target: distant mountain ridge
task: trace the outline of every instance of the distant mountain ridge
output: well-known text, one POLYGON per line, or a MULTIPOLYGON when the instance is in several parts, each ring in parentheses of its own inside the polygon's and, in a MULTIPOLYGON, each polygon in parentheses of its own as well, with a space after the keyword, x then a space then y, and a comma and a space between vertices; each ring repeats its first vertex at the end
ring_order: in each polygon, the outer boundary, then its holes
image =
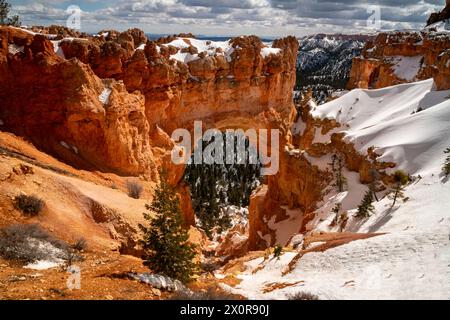
POLYGON ((312 89, 314 98, 320 103, 325 102, 326 98, 334 91, 338 89, 345 89, 348 81, 353 57, 359 56, 366 42, 373 39, 374 35, 362 34, 349 35, 343 34, 318 34, 299 38, 299 42, 300 46, 297 65, 297 78, 296 89, 300 91, 312 89))

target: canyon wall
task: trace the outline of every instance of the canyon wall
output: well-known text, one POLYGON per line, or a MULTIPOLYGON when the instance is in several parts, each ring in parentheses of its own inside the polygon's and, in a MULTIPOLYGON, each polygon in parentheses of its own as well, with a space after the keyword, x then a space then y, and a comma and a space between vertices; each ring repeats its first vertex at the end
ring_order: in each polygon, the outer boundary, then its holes
POLYGON ((360 88, 380 88, 402 83, 434 78, 438 90, 450 89, 450 31, 441 29, 444 27, 432 25, 422 31, 404 31, 380 33, 374 41, 368 42, 364 48, 360 57, 354 57, 348 87, 349 89, 360 88))
MULTIPOLYGON (((298 45, 297 39, 289 37, 266 44, 256 37, 240 37, 219 43, 198 40, 187 34, 150 41, 136 28, 125 32, 103 31, 96 36, 72 34, 63 28, 33 29, 41 34, 4 26, 0 30, 0 130, 12 132, 28 139, 41 149, 78 168, 111 172, 126 176, 143 176, 151 181, 158 181, 158 170, 167 169, 170 183, 178 187, 186 224, 194 224, 194 216, 188 187, 182 180, 185 165, 173 165, 170 155, 175 142, 170 138, 173 129, 184 128, 192 132, 194 121, 203 121, 203 128, 280 129, 279 173, 266 178, 266 184, 256 191, 251 198, 248 249, 263 249, 279 242, 279 222, 291 224, 289 233, 304 232, 333 177, 329 170, 313 164, 315 158, 336 154, 341 155, 348 170, 358 172, 362 183, 371 183, 373 170, 381 171, 395 164, 376 162, 377 154, 369 152, 369 157, 362 156, 338 134, 330 134, 331 130, 340 125, 332 121, 313 119, 310 114, 309 96, 298 107, 303 130, 293 134, 291 128, 297 115, 292 101, 298 45), (314 142, 319 133, 330 138, 326 143, 314 142)), ((407 76, 411 79, 434 77, 439 89, 448 88, 448 37, 439 31, 381 34, 363 50, 363 57, 354 59, 349 87, 380 87, 410 80, 398 76, 407 76)), ((388 182, 389 176, 381 175, 381 180, 388 182)))
MULTIPOLYGON (((174 143, 169 137, 176 127, 192 130, 195 119, 203 122, 203 128, 280 129, 280 138, 282 151, 290 139, 290 127, 296 114, 292 99, 292 89, 295 83, 295 71, 298 43, 294 36, 276 40, 270 45, 263 44, 258 37, 238 37, 211 49, 214 43, 200 42, 188 35, 164 38, 154 42, 148 41, 142 31, 134 29, 121 33, 110 31, 100 32, 98 36, 79 38, 63 38, 68 30, 32 29, 41 34, 10 27, 1 27, 0 32, 0 87, 0 130, 12 132, 28 139, 41 149, 78 168, 111 172, 127 176, 141 175, 152 181, 158 180, 158 170, 165 168, 168 172, 170 182, 178 187, 187 224, 195 223, 187 185, 181 182, 184 165, 175 166, 169 158, 174 143), (56 35, 44 34, 53 31, 56 35)), ((285 193, 277 177, 269 177, 269 205, 274 208, 290 201, 290 191, 285 193)), ((265 212, 253 223, 252 234, 265 228, 263 216, 271 213, 265 212)), ((308 201, 294 201, 292 205, 299 203, 304 207, 309 207, 308 201)), ((280 161, 288 161, 282 155, 280 161)), ((287 179, 288 173, 281 173, 287 179)), ((283 216, 282 209, 277 215, 283 216)))
POLYGON ((89 66, 76 59, 67 60, 56 54, 54 44, 44 35, 35 35, 13 28, 0 28, 0 35, 0 107, 0 129, 25 137, 43 150, 79 168, 112 172, 125 175, 136 175, 145 174, 155 178, 156 167, 152 160, 153 156, 150 144, 149 125, 145 115, 144 96, 139 93, 129 93, 123 83, 113 80, 103 80, 97 77, 89 66))

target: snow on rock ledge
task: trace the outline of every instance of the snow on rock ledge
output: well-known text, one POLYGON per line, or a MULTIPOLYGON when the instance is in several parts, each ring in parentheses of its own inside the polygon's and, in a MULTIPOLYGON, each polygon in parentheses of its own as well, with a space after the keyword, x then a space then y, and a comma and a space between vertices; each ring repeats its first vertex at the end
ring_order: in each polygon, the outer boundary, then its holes
MULTIPOLYGON (((338 99, 315 108, 309 112, 316 118, 337 122, 342 125, 334 130, 345 135, 345 140, 353 143, 358 152, 365 153, 370 146, 375 146, 382 159, 397 162, 396 169, 400 168, 419 178, 406 186, 405 195, 408 198, 392 207, 392 200, 385 196, 386 191, 379 192, 379 202, 373 201, 374 209, 368 218, 358 218, 354 215, 367 187, 359 181, 358 173, 342 170, 348 184, 346 190, 340 193, 333 188, 326 189, 325 196, 315 212, 315 218, 308 223, 306 236, 323 234, 332 238, 332 233, 369 236, 339 246, 303 253, 295 264, 290 264, 297 256, 297 252, 287 252, 281 256, 280 260, 257 258, 244 263, 244 271, 236 277, 242 281, 233 288, 226 285, 222 286, 233 293, 243 295, 251 299, 286 299, 291 293, 304 292, 316 294, 321 299, 448 299, 450 290, 448 275, 450 271, 450 245, 448 238, 450 231, 450 197, 450 181, 441 175, 441 168, 445 158, 444 150, 450 146, 450 91, 435 91, 433 79, 374 90, 356 89, 338 99), (340 231, 330 223, 336 215, 331 211, 336 203, 342 203, 342 212, 349 219, 340 231)), ((312 164, 329 163, 329 159, 309 157, 312 164)), ((311 248, 322 244, 318 239, 311 248)), ((275 228, 278 232, 288 229, 275 228)), ((316 134, 321 135, 321 131, 317 129, 316 134)))
POLYGON ((374 90, 356 89, 338 99, 317 107, 311 112, 313 117, 324 119, 333 119, 344 126, 334 132, 344 132, 346 142, 352 142, 359 153, 366 154, 370 147, 375 147, 374 151, 381 156, 378 160, 388 162, 395 162, 398 169, 404 170, 411 174, 434 174, 443 162, 444 158, 443 150, 450 145, 450 98, 450 90, 442 91, 436 91, 432 78, 422 81, 374 90))

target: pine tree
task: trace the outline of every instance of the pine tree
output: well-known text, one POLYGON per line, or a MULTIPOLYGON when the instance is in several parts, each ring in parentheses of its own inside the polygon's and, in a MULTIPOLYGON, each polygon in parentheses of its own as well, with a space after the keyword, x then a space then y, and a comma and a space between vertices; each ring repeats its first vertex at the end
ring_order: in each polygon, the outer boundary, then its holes
POLYGON ((371 212, 375 211, 374 210, 374 205, 373 207, 372 203, 374 200, 373 193, 371 189, 367 190, 363 198, 361 203, 358 207, 358 212, 356 213, 356 217, 364 218, 369 216, 371 212))
POLYGON ((443 166, 443 172, 446 176, 450 175, 450 148, 448 148, 443 152, 448 155, 447 156, 443 166))
POLYGON ((375 169, 371 169, 370 172, 371 178, 372 176, 372 181, 369 186, 370 191, 373 193, 373 196, 378 203, 379 201, 379 200, 376 193, 377 191, 377 181, 379 177, 378 173, 375 169))
POLYGON ((144 251, 144 265, 148 266, 153 272, 167 276, 185 282, 189 282, 195 272, 196 265, 193 261, 196 254, 194 245, 188 242, 189 236, 187 230, 182 228, 182 215, 178 197, 174 190, 168 183, 165 174, 161 174, 161 180, 156 190, 154 199, 149 207, 147 204, 147 209, 155 213, 154 217, 149 213, 144 213, 144 218, 150 222, 150 227, 139 225, 144 235, 141 241, 144 251))
POLYGON ((404 191, 404 187, 410 180, 408 175, 404 172, 400 170, 399 170, 395 172, 393 176, 394 180, 394 186, 395 187, 391 188, 392 193, 388 196, 393 202, 391 206, 391 210, 394 207, 398 199, 405 199, 404 191))
POLYGON ((336 186, 339 192, 343 192, 344 188, 347 183, 347 181, 345 177, 342 172, 344 165, 342 158, 334 154, 332 157, 331 167, 335 177, 335 181, 334 186, 336 186))
POLYGON ((340 203, 336 203, 334 207, 333 206, 332 211, 335 215, 335 216, 330 224, 331 227, 334 227, 337 223, 339 218, 339 214, 342 208, 342 204, 340 203))
POLYGON ((20 26, 20 21, 18 16, 16 15, 9 17, 11 6, 9 3, 4 0, 0 0, 0 25, 5 25, 20 26))
MULTIPOLYGON (((261 163, 251 164, 250 159, 249 150, 251 147, 247 138, 245 144, 246 149, 245 164, 234 165, 228 164, 191 164, 186 166, 184 179, 189 183, 194 210, 198 219, 200 228, 211 238, 213 234, 213 230, 217 227, 219 231, 227 229, 231 226, 230 218, 222 215, 223 208, 229 205, 233 205, 241 207, 246 207, 249 205, 251 193, 260 183, 260 177, 261 163)), ((235 136, 234 143, 235 153, 237 150, 237 146, 238 140, 235 136)), ((205 148, 211 143, 204 141, 203 148, 205 148)), ((226 155, 226 147, 224 144, 224 158, 226 155)), ((222 140, 226 141, 225 132, 222 140)), ((235 161, 237 158, 237 154, 235 154, 235 161)))

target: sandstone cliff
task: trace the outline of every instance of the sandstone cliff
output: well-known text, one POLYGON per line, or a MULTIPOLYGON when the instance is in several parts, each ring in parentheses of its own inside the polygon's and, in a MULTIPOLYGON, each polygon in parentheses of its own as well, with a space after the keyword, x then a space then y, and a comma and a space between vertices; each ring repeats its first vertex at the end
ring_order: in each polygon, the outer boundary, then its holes
MULTIPOLYGON (((298 43, 294 37, 276 40, 269 47, 256 37, 240 37, 219 43, 197 40, 190 35, 164 38, 153 42, 147 40, 143 32, 135 29, 124 32, 104 31, 93 37, 69 33, 64 29, 36 29, 40 34, 15 28, 0 28, 0 59, 1 79, 0 108, 1 130, 15 133, 28 139, 41 149, 76 167, 133 176, 142 175, 153 181, 157 181, 157 171, 162 168, 167 169, 171 183, 178 186, 186 220, 190 225, 195 221, 187 186, 181 183, 184 167, 172 165, 170 152, 174 144, 170 137, 173 129, 180 128, 192 130, 194 120, 203 121, 204 128, 281 129, 280 138, 283 150, 290 139, 290 126, 296 114, 292 99, 298 43), (67 35, 86 38, 62 38, 67 35)), ((270 205, 275 208, 290 201, 292 191, 284 192, 276 177, 271 177, 269 183, 270 205)), ((259 218, 255 221, 252 233, 265 228, 259 218)), ((309 207, 311 199, 300 200, 301 206, 309 207)), ((283 209, 278 215, 283 216, 283 209)))
POLYGON ((12 132, 27 138, 43 150, 81 168, 92 169, 129 175, 147 174, 153 177, 155 173, 150 145, 149 126, 145 116, 144 98, 140 93, 130 94, 122 83, 112 80, 102 80, 93 73, 90 67, 76 59, 66 60, 55 53, 54 44, 44 35, 35 35, 12 28, 1 28, 0 33, 1 44, 0 55, 1 78, 0 107, 1 130, 12 132))
POLYGON ((362 52, 361 56, 353 59, 352 68, 348 85, 348 89, 359 88, 380 88, 406 82, 409 82, 431 78, 434 78, 438 90, 450 89, 450 33, 439 26, 432 25, 422 31, 402 31, 383 33, 379 34, 374 41, 368 42, 362 52))

